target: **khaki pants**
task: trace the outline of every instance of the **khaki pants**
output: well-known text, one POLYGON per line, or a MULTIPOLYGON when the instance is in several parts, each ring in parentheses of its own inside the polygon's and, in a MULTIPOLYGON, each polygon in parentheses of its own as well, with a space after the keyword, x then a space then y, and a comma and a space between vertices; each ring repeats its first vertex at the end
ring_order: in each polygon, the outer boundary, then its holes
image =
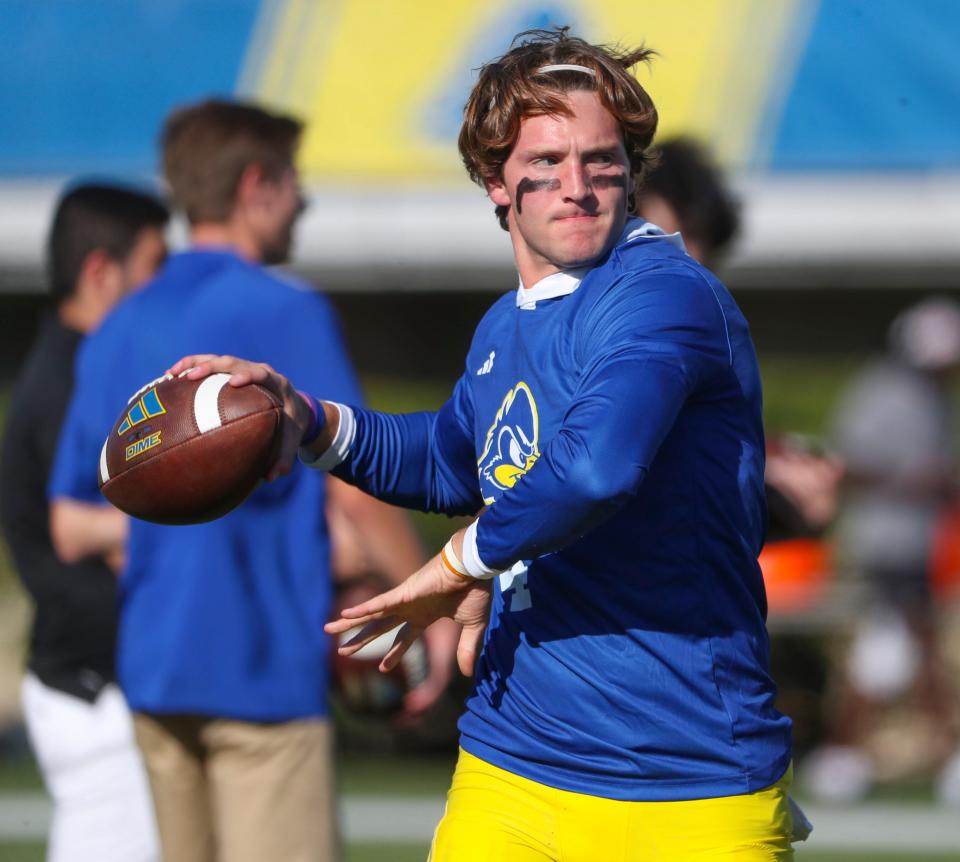
POLYGON ((143 753, 153 795, 164 862, 335 862, 338 847, 332 788, 331 727, 326 720, 302 720, 279 723, 257 723, 192 716, 170 716, 136 713, 134 717, 137 741, 143 753))

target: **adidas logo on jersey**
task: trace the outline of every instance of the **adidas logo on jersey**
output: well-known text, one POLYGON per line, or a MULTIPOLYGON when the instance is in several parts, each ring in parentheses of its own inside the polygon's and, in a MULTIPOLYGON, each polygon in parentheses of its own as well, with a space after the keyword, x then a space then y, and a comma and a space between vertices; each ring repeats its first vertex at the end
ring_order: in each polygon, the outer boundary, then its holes
POLYGON ((490 373, 493 367, 495 356, 495 351, 491 351, 489 356, 480 368, 476 371, 477 376, 481 376, 490 373))

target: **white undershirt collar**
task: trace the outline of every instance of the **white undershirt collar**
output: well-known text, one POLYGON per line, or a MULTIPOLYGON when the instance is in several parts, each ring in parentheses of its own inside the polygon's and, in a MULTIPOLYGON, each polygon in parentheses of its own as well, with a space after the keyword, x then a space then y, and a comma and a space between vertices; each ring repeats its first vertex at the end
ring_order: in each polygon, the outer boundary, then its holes
MULTIPOLYGON (((518 287, 516 305, 520 310, 534 310, 538 301, 560 297, 573 293, 578 287, 591 268, 590 264, 581 267, 563 270, 544 277, 529 288, 525 288, 521 279, 518 287)), ((627 220, 624 230, 615 245, 619 246, 640 238, 662 239, 684 251, 686 251, 680 233, 667 234, 654 224, 635 217, 627 220)))
POLYGON ((519 281, 517 297, 517 307, 526 310, 535 309, 537 301, 555 298, 569 294, 575 291, 590 268, 586 266, 578 268, 560 271, 547 276, 537 282, 530 288, 524 288, 522 280, 519 281))

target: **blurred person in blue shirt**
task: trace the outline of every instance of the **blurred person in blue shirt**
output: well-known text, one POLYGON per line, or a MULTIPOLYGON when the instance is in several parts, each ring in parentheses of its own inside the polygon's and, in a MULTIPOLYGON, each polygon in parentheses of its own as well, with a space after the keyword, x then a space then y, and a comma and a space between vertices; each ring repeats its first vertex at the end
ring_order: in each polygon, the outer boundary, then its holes
MULTIPOLYGON (((214 523, 172 528, 133 520, 122 579, 118 658, 119 680, 135 715, 136 734, 150 775, 164 857, 176 861, 335 859, 337 852, 332 795, 331 732, 327 699, 330 646, 322 627, 331 613, 330 542, 324 514, 328 499, 349 515, 385 574, 399 578, 423 560, 406 516, 347 485, 303 468, 257 490, 236 510, 214 523)), ((82 533, 88 506, 101 503, 94 469, 104 437, 130 396, 185 352, 211 350, 254 356, 302 380, 312 388, 352 402, 362 400, 331 303, 309 285, 263 266, 288 259, 295 222, 305 206, 293 159, 303 130, 299 121, 251 105, 213 100, 175 110, 165 124, 162 140, 164 170, 175 202, 190 221, 191 245, 186 251, 172 255, 154 280, 115 310, 81 347, 77 363, 77 381, 49 488, 54 516, 82 533)), ((434 676, 447 674, 453 647, 448 636, 447 660, 433 663, 434 676)))

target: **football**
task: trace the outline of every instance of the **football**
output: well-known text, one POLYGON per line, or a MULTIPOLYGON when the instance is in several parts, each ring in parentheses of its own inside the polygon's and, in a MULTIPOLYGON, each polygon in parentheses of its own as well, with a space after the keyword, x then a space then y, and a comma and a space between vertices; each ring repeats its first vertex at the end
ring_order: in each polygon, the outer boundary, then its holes
POLYGON ((99 465, 99 482, 102 493, 115 507, 136 518, 162 524, 196 524, 216 519, 239 505, 256 487, 275 458, 279 442, 281 403, 271 392, 257 385, 229 387, 229 374, 215 374, 197 381, 168 375, 150 382, 133 395, 102 446, 99 465))

